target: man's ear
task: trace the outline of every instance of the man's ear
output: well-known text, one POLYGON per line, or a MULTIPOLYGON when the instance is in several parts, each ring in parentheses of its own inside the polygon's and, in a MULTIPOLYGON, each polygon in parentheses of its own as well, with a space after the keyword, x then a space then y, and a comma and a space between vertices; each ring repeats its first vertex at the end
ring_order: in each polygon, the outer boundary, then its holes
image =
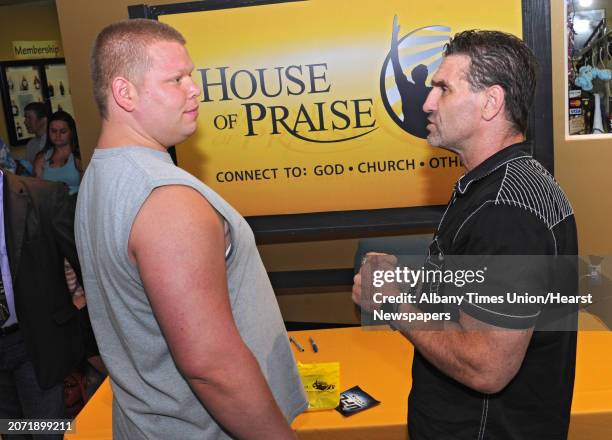
POLYGON ((484 104, 482 108, 482 114, 484 119, 488 121, 493 119, 504 109, 505 103, 505 92, 503 88, 499 85, 494 85, 485 89, 484 94, 485 99, 484 104))
POLYGON ((134 110, 136 102, 135 101, 138 95, 136 88, 128 79, 119 76, 114 78, 111 85, 112 95, 114 100, 118 106, 127 112, 131 112, 134 110))

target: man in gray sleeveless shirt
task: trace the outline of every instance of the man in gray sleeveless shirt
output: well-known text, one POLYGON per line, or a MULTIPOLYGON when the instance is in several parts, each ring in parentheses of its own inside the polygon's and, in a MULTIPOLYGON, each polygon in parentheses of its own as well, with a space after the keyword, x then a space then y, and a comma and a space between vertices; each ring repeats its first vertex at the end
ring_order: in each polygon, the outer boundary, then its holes
POLYGON ((184 45, 184 38, 173 28, 152 20, 129 20, 108 26, 97 36, 92 55, 92 74, 95 97, 103 120, 98 145, 83 180, 78 200, 76 224, 77 241, 92 323, 103 359, 109 369, 113 393, 113 434, 116 439, 211 439, 224 438, 277 439, 296 438, 288 423, 307 407, 304 393, 278 307, 248 224, 234 209, 208 187, 173 164, 166 147, 180 143, 195 131, 200 90, 190 77, 194 67, 184 45))

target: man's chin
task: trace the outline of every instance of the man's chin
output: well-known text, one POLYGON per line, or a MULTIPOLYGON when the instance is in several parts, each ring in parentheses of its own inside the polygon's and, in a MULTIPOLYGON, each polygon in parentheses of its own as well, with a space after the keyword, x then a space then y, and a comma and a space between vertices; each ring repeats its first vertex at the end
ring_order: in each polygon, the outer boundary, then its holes
POLYGON ((186 141, 195 133, 195 129, 193 130, 188 130, 184 131, 181 135, 176 137, 171 145, 171 146, 175 146, 179 144, 181 144, 186 141))
POLYGON ((426 138, 429 145, 433 147, 440 147, 442 146, 441 139, 437 136, 435 135, 430 133, 426 138))
POLYGON ((429 134, 427 138, 428 144, 432 147, 439 148, 455 153, 457 153, 456 149, 446 146, 442 139, 440 137, 433 135, 429 134))
POLYGON ((189 138, 190 137, 195 134, 197 127, 198 126, 194 126, 194 128, 189 130, 186 132, 186 136, 185 140, 189 138))

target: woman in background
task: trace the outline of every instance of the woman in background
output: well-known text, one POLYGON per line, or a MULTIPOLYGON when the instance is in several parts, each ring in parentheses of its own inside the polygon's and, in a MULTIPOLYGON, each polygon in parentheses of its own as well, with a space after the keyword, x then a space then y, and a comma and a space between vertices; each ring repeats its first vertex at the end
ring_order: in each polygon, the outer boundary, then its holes
MULTIPOLYGON (((82 176, 82 172, 77 134, 75 121, 71 115, 63 110, 59 110, 51 115, 48 120, 46 144, 42 151, 38 153, 34 162, 34 176, 47 180, 64 183, 71 197, 72 209, 76 206, 76 197, 82 176)), ((96 342, 93 337, 85 341, 85 355, 91 367, 84 362, 79 371, 74 371, 65 381, 65 401, 69 413, 74 417, 97 388, 107 374, 106 369, 101 359, 96 342)), ((86 299, 84 289, 78 281, 76 273, 66 259, 64 264, 66 283, 72 298, 73 304, 81 311, 86 305, 86 299)), ((84 327, 91 326, 85 310, 82 321, 84 327)), ((94 335, 89 331, 85 333, 94 335)))
MULTIPOLYGON (((71 197, 72 209, 76 204, 76 197, 82 176, 77 134, 75 121, 69 113, 59 110, 51 115, 48 119, 46 145, 36 156, 34 163, 34 176, 46 180, 64 183, 71 197)), ((65 260, 65 267, 67 284, 73 298, 74 305, 80 309, 84 307, 86 303, 82 286, 78 283, 76 275, 67 260, 65 260)))
POLYGON ((76 127, 75 121, 70 114, 61 110, 52 114, 48 120, 47 137, 46 145, 40 153, 38 153, 34 162, 34 175, 45 180, 63 182, 67 187, 70 195, 77 194, 82 176, 82 172, 76 127))

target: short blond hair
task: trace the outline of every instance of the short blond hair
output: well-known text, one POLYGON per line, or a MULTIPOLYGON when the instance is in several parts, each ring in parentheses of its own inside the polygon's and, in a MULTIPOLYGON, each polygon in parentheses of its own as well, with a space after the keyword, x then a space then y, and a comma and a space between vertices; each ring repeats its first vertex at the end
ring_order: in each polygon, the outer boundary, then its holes
POLYGON ((145 19, 132 19, 117 22, 105 27, 96 37, 91 54, 90 65, 94 97, 101 116, 106 119, 108 113, 107 100, 112 81, 118 76, 122 76, 131 81, 138 81, 151 65, 151 59, 147 48, 154 43, 165 41, 177 42, 183 45, 187 42, 180 32, 168 25, 155 20, 145 19))

